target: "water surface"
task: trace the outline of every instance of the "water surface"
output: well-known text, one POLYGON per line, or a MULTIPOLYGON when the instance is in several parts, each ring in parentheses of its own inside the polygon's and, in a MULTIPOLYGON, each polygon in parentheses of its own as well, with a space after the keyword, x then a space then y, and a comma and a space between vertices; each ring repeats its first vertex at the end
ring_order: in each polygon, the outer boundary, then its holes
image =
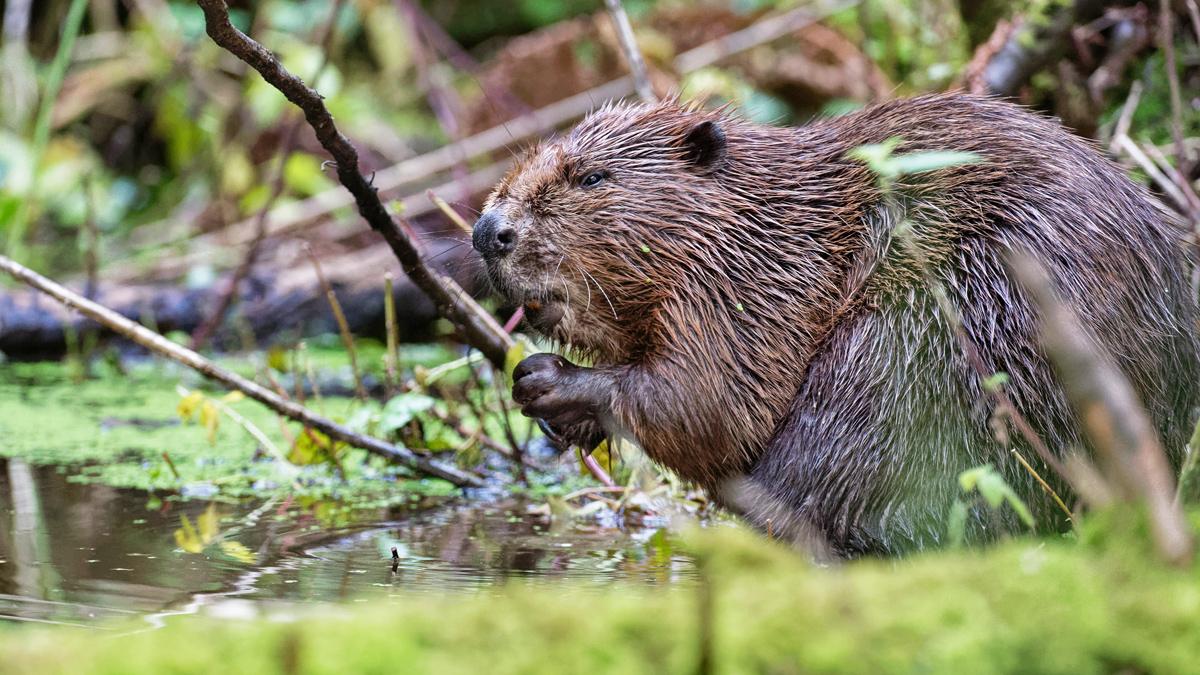
POLYGON ((154 627, 176 613, 267 611, 300 603, 392 600, 411 592, 481 593, 505 584, 569 582, 570 592, 589 592, 618 583, 659 584, 687 582, 694 572, 690 559, 660 548, 651 526, 630 530, 593 525, 590 520, 556 525, 536 505, 512 499, 480 504, 457 501, 347 512, 333 505, 280 499, 227 504, 162 498, 140 491, 70 481, 68 467, 37 466, 16 458, 0 460, 0 622, 55 623, 106 629, 115 624, 100 620, 127 616, 154 627), (200 553, 187 553, 184 516, 197 539, 207 518, 211 537, 200 553))

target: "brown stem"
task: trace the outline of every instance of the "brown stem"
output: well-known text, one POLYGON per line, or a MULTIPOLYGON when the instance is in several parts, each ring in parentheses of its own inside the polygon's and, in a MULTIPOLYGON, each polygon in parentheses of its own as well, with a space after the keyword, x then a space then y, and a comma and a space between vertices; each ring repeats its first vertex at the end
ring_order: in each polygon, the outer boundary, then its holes
POLYGON ((384 298, 386 341, 385 367, 387 379, 388 394, 392 396, 399 381, 399 337, 394 292, 393 276, 389 273, 385 275, 384 298))
POLYGON ((1170 0, 1160 0, 1159 25, 1159 43, 1164 55, 1164 64, 1168 80, 1171 111, 1171 129, 1175 148, 1176 160, 1181 173, 1188 176, 1189 158, 1184 140, 1182 103, 1174 40, 1174 10, 1170 0))
POLYGON ((319 430, 331 438, 398 462, 423 475, 441 478, 460 486, 480 486, 484 483, 478 476, 440 462, 419 456, 409 450, 357 432, 334 422, 280 396, 267 388, 216 365, 190 349, 185 348, 97 303, 93 302, 0 254, 0 270, 130 340, 153 352, 181 363, 208 378, 245 394, 280 414, 311 428, 319 430))
POLYGON ((644 103, 657 103, 657 98, 649 81, 645 62, 638 46, 629 20, 620 0, 606 0, 607 9, 615 27, 621 50, 628 65, 635 84, 635 90, 644 103))
POLYGON ((324 274, 317 258, 310 246, 305 245, 305 249, 313 266, 318 282, 325 294, 337 324, 338 330, 348 355, 355 383, 356 394, 360 400, 365 401, 368 397, 358 365, 355 344, 344 312, 333 288, 324 274))
POLYGON ((213 41, 258 71, 263 78, 303 111, 318 140, 335 161, 339 180, 353 196, 359 211, 370 227, 383 237, 412 281, 429 296, 441 314, 459 327, 466 342, 479 350, 495 365, 503 367, 507 353, 514 343, 493 318, 453 281, 430 268, 419 252, 408 232, 397 225, 381 202, 376 189, 360 170, 356 149, 337 128, 319 93, 309 87, 285 69, 273 54, 231 24, 225 0, 196 0, 205 15, 207 33, 213 41))
POLYGON ((1089 337, 1072 309, 1058 298, 1044 269, 1027 255, 1014 255, 1010 264, 1040 314, 1043 346, 1058 370, 1068 397, 1081 419, 1108 477, 1126 500, 1143 502, 1148 508, 1153 536, 1160 557, 1167 562, 1182 565, 1191 561, 1193 550, 1192 534, 1183 513, 1175 502, 1175 487, 1167 459, 1153 425, 1128 381, 1108 356, 1089 337))

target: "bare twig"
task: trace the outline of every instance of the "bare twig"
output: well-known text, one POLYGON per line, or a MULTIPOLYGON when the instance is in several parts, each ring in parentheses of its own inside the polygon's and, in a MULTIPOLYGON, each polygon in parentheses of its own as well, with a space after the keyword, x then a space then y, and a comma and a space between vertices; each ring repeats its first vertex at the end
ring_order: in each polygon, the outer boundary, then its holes
POLYGON ((1169 197, 1181 213, 1188 213, 1189 209, 1188 199, 1176 184, 1161 171, 1158 167, 1131 138, 1126 135, 1121 135, 1113 138, 1113 146, 1134 160, 1138 165, 1169 197))
MULTIPOLYGON (((977 346, 965 329, 958 311, 947 295, 944 287, 932 274, 924 254, 912 237, 910 228, 902 225, 899 230, 903 243, 908 252, 915 260, 926 285, 930 288, 942 316, 949 326, 970 366, 975 372, 981 384, 994 374, 988 368, 977 346)), ((991 399, 997 412, 1013 425, 1034 450, 1042 461, 1058 476, 1069 481, 1070 477, 1062 464, 1014 404, 1002 386, 990 387, 983 386, 983 393, 991 399)), ((1022 465, 1051 495, 1056 502, 1061 504, 1062 500, 1030 465, 1020 455, 1016 454, 1022 465)), ((1071 512, 1067 509, 1068 518, 1071 512)))
POLYGON ((400 463, 421 474, 441 478, 460 486, 479 486, 483 484, 479 477, 443 463, 419 456, 407 449, 361 434, 317 414, 248 379, 219 367, 190 349, 185 348, 105 307, 83 297, 0 254, 0 269, 16 279, 48 295, 111 330, 155 353, 176 361, 209 378, 260 402, 278 413, 325 434, 333 439, 400 463))
POLYGON ((629 20, 620 0, 605 0, 606 7, 615 27, 621 50, 634 80, 635 89, 639 97, 643 102, 652 103, 656 102, 657 98, 649 81, 645 62, 637 43, 629 20))
POLYGON ((1186 206, 1184 213, 1195 228, 1200 226, 1200 198, 1187 178, 1177 166, 1173 165, 1158 147, 1152 144, 1148 144, 1143 147, 1146 153, 1175 185, 1179 190, 1185 202, 1186 206))
POLYGON ((1186 454, 1180 470, 1177 489, 1174 502, 1177 506, 1186 503, 1190 503, 1197 498, 1197 484, 1200 480, 1200 419, 1193 429, 1193 433, 1186 448, 1186 454))
POLYGON ((1110 144, 1110 151, 1115 151, 1115 147, 1114 143, 1116 138, 1122 136, 1127 136, 1131 126, 1133 116, 1139 104, 1143 89, 1141 81, 1135 80, 1132 84, 1125 102, 1122 107, 1121 113, 1115 126, 1110 144))
MULTIPOLYGON (((87 4, 86 0, 72 0, 68 13, 64 21, 57 51, 47 73, 35 122, 32 141, 29 153, 31 160, 31 183, 27 189, 27 197, 16 200, 15 210, 8 221, 7 250, 12 255, 20 257, 29 220, 31 216, 38 184, 41 178, 41 165, 49 141, 53 111, 70 61, 76 38, 79 33, 87 4)), ((17 26, 13 29, 27 29, 28 17, 28 6, 23 9, 14 9, 23 13, 26 26, 17 26)))
POLYGON ((1056 365, 1069 398, 1078 413, 1107 474, 1126 500, 1144 503, 1148 508, 1154 540, 1159 554, 1166 562, 1184 564, 1192 559, 1193 539, 1183 513, 1174 502, 1175 488, 1168 462, 1153 426, 1128 381, 1108 356, 1088 337, 1073 310, 1057 297, 1044 270, 1029 255, 1013 255, 1012 268, 1040 314, 1043 343, 1050 358, 1056 365))
POLYGON ((357 150, 338 130, 320 95, 286 70, 272 53, 233 26, 224 0, 196 0, 205 14, 207 34, 218 44, 254 68, 268 82, 303 110, 318 139, 335 161, 339 179, 354 198, 360 213, 374 231, 382 235, 412 281, 431 298, 441 314, 459 327, 466 342, 477 348, 494 364, 503 367, 507 353, 514 343, 494 319, 453 281, 430 268, 419 252, 408 231, 398 226, 379 199, 377 188, 359 171, 357 150))
POLYGON ((399 339, 394 292, 394 281, 391 273, 385 274, 384 297, 386 341, 385 366, 389 395, 393 392, 399 381, 399 339))
POLYGON ((472 226, 463 219, 461 215, 449 204, 442 199, 432 190, 428 190, 426 193, 431 202, 455 225, 461 230, 470 235, 473 231, 472 226))
POLYGON ((5 45, 18 45, 22 50, 26 49, 32 4, 32 0, 13 0, 6 3, 3 15, 3 36, 5 45))
POLYGON ((1186 0, 1186 4, 1191 21, 1194 34, 1198 41, 1200 41, 1200 4, 1195 0, 1186 0))
POLYGON ((96 220, 96 207, 92 182, 89 178, 84 181, 83 189, 86 212, 81 229, 81 246, 83 253, 83 259, 85 279, 85 288, 84 295, 89 299, 95 299, 98 286, 98 267, 100 238, 98 226, 96 220))
POLYGON ((1170 0, 1160 0, 1159 17, 1159 46, 1164 55, 1164 62, 1169 88, 1171 111, 1171 129, 1175 147, 1176 160, 1182 174, 1187 175, 1190 162, 1184 140, 1182 117, 1182 105, 1174 39, 1174 10, 1170 0))
POLYGON ((181 476, 175 464, 167 451, 163 451, 161 455, 176 481, 182 481, 181 476))
POLYGON ((340 303, 332 286, 326 278, 321 268, 318 260, 311 247, 306 244, 305 249, 309 257, 319 284, 323 290, 337 324, 338 330, 348 355, 355 383, 356 393, 359 399, 365 401, 368 397, 357 362, 357 355, 353 336, 340 303))
POLYGON ((611 477, 600 465, 598 461, 592 453, 580 447, 579 452, 582 463, 595 478, 606 487, 611 488, 618 487, 611 477))
POLYGON ((1070 509, 1053 489, 1029 463, 1014 446, 1010 451, 1022 466, 1036 481, 1049 496, 1051 496, 1060 509, 1065 513, 1068 521, 1073 521, 1073 515, 1070 509))
MULTIPOLYGON (((479 73, 482 69, 479 63, 465 50, 417 3, 412 3, 413 12, 412 16, 425 39, 454 67, 473 76, 479 73)), ((531 111, 528 105, 506 88, 495 86, 486 79, 476 81, 490 101, 496 102, 511 115, 527 114, 531 111)))
MULTIPOLYGON (((441 129, 455 146, 462 138, 462 129, 459 121, 462 116, 463 104, 458 92, 444 82, 431 58, 424 43, 415 0, 394 0, 398 10, 405 18, 411 33, 410 37, 412 44, 411 54, 417 69, 420 87, 425 93, 426 99, 441 129)), ((453 168, 454 179, 460 182, 460 200, 470 200, 470 189, 464 184, 468 171, 466 163, 467 158, 460 155, 453 168)))

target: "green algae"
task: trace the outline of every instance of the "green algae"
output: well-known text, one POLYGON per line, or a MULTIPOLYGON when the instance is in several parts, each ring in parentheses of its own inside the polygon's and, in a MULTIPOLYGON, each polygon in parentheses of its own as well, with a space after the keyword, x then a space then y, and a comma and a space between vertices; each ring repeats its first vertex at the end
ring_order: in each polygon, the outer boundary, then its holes
MULTIPOLYGON (((112 486, 209 498, 265 497, 284 494, 307 499, 337 499, 363 506, 381 506, 407 501, 414 495, 443 495, 453 493, 452 486, 440 480, 414 479, 407 471, 354 449, 343 449, 337 466, 326 462, 295 468, 261 451, 259 444, 246 428, 223 415, 213 437, 200 424, 183 422, 179 416, 180 388, 216 397, 226 394, 183 367, 160 361, 143 361, 119 371, 102 363, 94 368, 96 377, 76 381, 62 364, 6 363, 0 369, 0 456, 20 457, 32 463, 62 465, 78 479, 112 486)), ((244 400, 227 405, 286 453, 300 429, 253 400, 244 400)), ((325 397, 310 403, 323 414, 343 420, 354 414, 360 404, 348 398, 325 397)), ((256 367, 248 360, 235 360, 222 364, 252 375, 256 367)), ((332 367, 331 358, 322 355, 322 367, 332 367)))
POLYGON ((701 583, 663 588, 619 586, 602 593, 577 593, 561 585, 513 585, 494 596, 402 595, 395 604, 295 610, 284 617, 232 620, 197 616, 175 621, 162 630, 122 637, 58 630, 22 629, 0 637, 0 673, 130 673, 134 672, 315 673, 356 672, 399 673, 694 673, 704 653, 717 673, 952 673, 956 674, 1149 672, 1194 673, 1200 648, 1200 568, 1173 570, 1130 552, 1143 544, 1124 541, 1097 546, 1020 539, 986 551, 942 551, 899 561, 863 561, 832 569, 814 568, 789 551, 734 528, 721 527, 689 536, 683 547, 695 556, 703 574, 701 583), (701 632, 703 606, 710 606, 711 631, 701 632))

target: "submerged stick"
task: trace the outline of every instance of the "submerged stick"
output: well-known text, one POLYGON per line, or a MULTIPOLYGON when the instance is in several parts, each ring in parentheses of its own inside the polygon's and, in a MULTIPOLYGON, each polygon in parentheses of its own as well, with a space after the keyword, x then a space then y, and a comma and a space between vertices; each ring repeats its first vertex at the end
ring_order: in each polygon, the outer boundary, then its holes
POLYGON ((195 352, 177 344, 108 308, 93 302, 0 254, 0 269, 16 279, 40 291, 111 330, 155 353, 178 362, 196 371, 207 378, 239 391, 282 415, 325 434, 331 438, 402 464, 422 475, 441 478, 461 487, 481 486, 484 482, 478 476, 443 463, 420 456, 407 449, 354 431, 280 396, 267 388, 218 366, 195 352))
POLYGON ((301 109, 321 144, 335 161, 339 180, 353 196, 359 211, 370 227, 383 237, 412 281, 432 299, 440 314, 460 328, 465 342, 478 349, 495 365, 503 368, 508 351, 514 343, 492 316, 481 307, 453 280, 436 272, 427 264, 409 233, 412 229, 399 227, 380 200, 376 187, 360 171, 357 150, 338 129, 320 94, 284 68, 275 55, 232 25, 225 0, 196 0, 204 13, 207 33, 213 41, 253 68, 270 84, 301 109))

